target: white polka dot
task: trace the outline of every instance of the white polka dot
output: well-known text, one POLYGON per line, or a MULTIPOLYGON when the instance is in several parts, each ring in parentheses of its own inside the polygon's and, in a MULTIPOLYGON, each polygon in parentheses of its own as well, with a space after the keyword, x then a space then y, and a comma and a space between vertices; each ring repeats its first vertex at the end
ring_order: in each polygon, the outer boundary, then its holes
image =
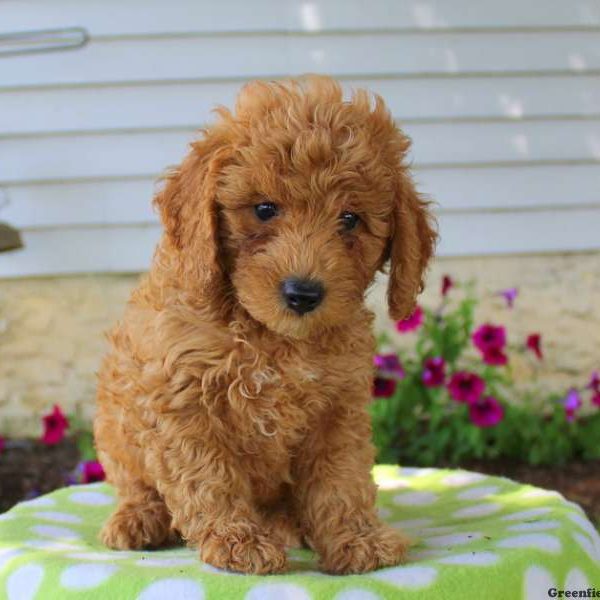
POLYGON ((385 507, 379 507, 378 510, 378 514, 381 519, 385 519, 389 518, 393 515, 392 514, 391 510, 385 507))
POLYGON ((7 512, 7 513, 0 514, 0 522, 5 521, 11 520, 15 518, 15 517, 14 513, 7 512))
POLYGON ((470 506, 465 507, 454 512, 452 517, 459 518, 466 518, 486 516, 496 512, 502 508, 500 505, 493 503, 487 503, 485 504, 481 504, 470 506))
POLYGON ((59 542, 51 540, 31 540, 24 542, 25 546, 46 551, 70 551, 77 550, 79 546, 78 546, 77 542, 66 542, 59 542))
POLYGON ((201 569, 206 572, 220 575, 231 576, 242 576, 243 574, 239 572, 230 571, 223 569, 218 568, 206 563, 201 563, 201 569))
POLYGON ((61 527, 48 525, 39 525, 31 527, 31 531, 44 537, 48 537, 61 540, 74 540, 80 538, 80 535, 74 531, 65 527, 61 527))
POLYGON ((496 486, 482 486, 468 489, 458 494, 457 498, 464 500, 475 500, 484 498, 497 493, 500 487, 496 486))
POLYGON ((254 587, 244 596, 245 600, 310 600, 310 596, 306 590, 298 585, 285 583, 275 583, 271 584, 262 584, 254 587))
POLYGON ((149 567, 170 567, 181 566, 196 565, 198 564, 198 560, 194 558, 184 558, 174 557, 172 558, 151 558, 141 559, 135 562, 138 566, 149 567))
POLYGON ((575 569, 570 570, 566 578, 564 589, 569 591, 582 590, 586 590, 591 587, 591 586, 586 576, 582 571, 577 568, 573 568, 575 569))
POLYGON ((358 588, 351 589, 345 590, 337 594, 334 598, 334 600, 380 600, 380 596, 370 591, 358 588))
POLYGON ((370 574, 371 576, 381 580, 401 587, 416 588, 421 588, 431 585, 435 580, 437 576, 437 569, 427 566, 406 566, 402 567, 393 567, 379 570, 370 574))
POLYGON ((433 537, 428 538, 424 540, 425 545, 436 547, 443 547, 467 544, 482 538, 483 534, 479 532, 467 532, 463 533, 458 533, 433 537))
POLYGON ((378 489, 385 490, 390 490, 402 488, 410 487, 409 483, 405 481, 400 479, 383 478, 377 481, 378 489))
POLYGON ((466 471, 458 471, 443 478, 441 482, 445 485, 453 487, 457 487, 464 486, 479 482, 488 477, 482 474, 466 471))
POLYGON ((53 506, 57 503, 54 499, 46 496, 42 496, 31 500, 24 501, 17 505, 20 507, 28 508, 35 507, 42 507, 53 506))
POLYGON ((52 511, 42 511, 40 512, 33 513, 33 517, 34 516, 41 519, 57 522, 71 523, 78 524, 82 522, 81 518, 75 515, 64 513, 52 511))
POLYGON ((582 529, 594 540, 600 544, 600 535, 590 521, 585 517, 581 515, 576 513, 568 512, 567 516, 570 520, 576 524, 582 529))
POLYGON ((111 551, 109 552, 80 552, 72 553, 68 555, 71 558, 78 560, 101 561, 113 561, 125 559, 130 557, 134 554, 126 552, 111 551))
POLYGON ((556 537, 550 534, 532 533, 506 538, 497 543, 497 547, 508 548, 534 548, 546 552, 555 554, 560 552, 562 548, 560 540, 556 537))
POLYGON ((394 496, 393 500, 395 504, 404 506, 409 505, 428 505, 433 503, 438 500, 438 495, 432 492, 426 491, 413 491, 394 496))
POLYGON ((81 491, 73 493, 68 497, 70 501, 78 504, 103 506, 113 504, 115 503, 115 499, 111 496, 100 492, 88 491, 81 491))
POLYGON ((60 582, 63 587, 70 590, 87 590, 99 586, 112 576, 118 568, 114 565, 92 564, 82 564, 68 567, 63 570, 60 577, 60 582))
POLYGON ((574 532, 572 535, 573 538, 589 557, 595 562, 600 563, 600 545, 596 544, 587 536, 578 532, 574 532))
POLYGON ((204 592, 200 583, 190 579, 167 578, 156 581, 144 589, 136 600, 163 600, 166 598, 171 598, 179 600, 204 600, 204 592))
POLYGON ((507 531, 514 531, 518 532, 523 531, 540 531, 556 529, 561 527, 561 522, 554 520, 540 520, 538 521, 526 522, 520 523, 507 527, 507 531))
POLYGON ((430 468, 406 467, 400 467, 400 475, 403 477, 421 477, 430 475, 436 472, 436 469, 430 468))
POLYGON ((531 499, 529 498, 537 499, 557 499, 564 500, 564 498, 561 494, 557 492, 538 488, 534 488, 523 493, 520 497, 521 498, 531 499))
POLYGON ((498 518, 503 521, 523 521, 550 513, 552 509, 548 507, 539 507, 512 513, 498 518))
POLYGON ((36 595, 44 576, 44 570, 40 565, 34 564, 29 564, 20 567, 9 576, 6 584, 7 596, 8 600, 32 600, 36 595))
POLYGON ((544 568, 537 566, 532 566, 527 569, 524 580, 524 600, 548 600, 548 590, 552 588, 557 588, 556 583, 551 574, 544 568))
POLYGON ((422 527, 431 525, 434 521, 430 518, 420 518, 418 519, 414 519, 397 521, 391 524, 394 528, 407 529, 416 529, 422 527))
POLYGON ((446 564, 464 565, 485 566, 496 564, 499 560, 499 556, 491 552, 487 552, 474 552, 461 554, 457 554, 438 559, 438 562, 446 564))
POLYGON ((0 570, 14 558, 24 553, 22 550, 14 548, 4 548, 0 550, 0 570))

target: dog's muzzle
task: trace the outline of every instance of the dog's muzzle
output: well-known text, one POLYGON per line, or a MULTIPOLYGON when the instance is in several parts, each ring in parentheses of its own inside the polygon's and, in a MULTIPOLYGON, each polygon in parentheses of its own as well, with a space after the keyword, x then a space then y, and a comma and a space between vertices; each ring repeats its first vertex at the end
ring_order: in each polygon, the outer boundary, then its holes
POLYGON ((303 315, 316 309, 321 303, 325 294, 324 286, 318 281, 294 278, 290 278, 283 281, 281 288, 281 293, 287 307, 299 315, 303 315))

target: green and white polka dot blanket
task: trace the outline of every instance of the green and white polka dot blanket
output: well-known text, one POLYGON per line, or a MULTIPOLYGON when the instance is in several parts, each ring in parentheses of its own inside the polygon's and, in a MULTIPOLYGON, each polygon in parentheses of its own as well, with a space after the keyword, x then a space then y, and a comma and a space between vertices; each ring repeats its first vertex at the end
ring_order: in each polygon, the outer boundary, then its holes
POLYGON ((178 548, 159 551, 110 552, 97 541, 100 526, 114 507, 114 492, 107 483, 66 488, 18 505, 0 517, 0 598, 10 600, 68 600, 72 598, 123 600, 196 600, 200 599, 291 600, 374 600, 391 598, 424 599, 525 599, 549 598, 549 588, 574 591, 600 587, 600 536, 580 508, 557 493, 467 471, 402 468, 379 465, 373 473, 380 488, 378 506, 383 519, 409 533, 416 542, 408 564, 358 576, 329 576, 318 571, 313 554, 308 550, 290 552, 290 572, 276 576, 248 576, 221 571, 198 561, 195 549, 178 548))

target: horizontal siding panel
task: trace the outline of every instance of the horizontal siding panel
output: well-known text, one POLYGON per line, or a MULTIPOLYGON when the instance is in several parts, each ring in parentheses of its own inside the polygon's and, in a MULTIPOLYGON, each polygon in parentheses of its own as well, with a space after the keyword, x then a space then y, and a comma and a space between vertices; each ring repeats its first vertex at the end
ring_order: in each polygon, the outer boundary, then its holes
MULTIPOLYGON (((85 134, 73 136, 8 138, 0 143, 0 182, 17 182, 79 178, 154 175, 161 172, 169 165, 179 162, 185 153, 187 144, 194 136, 193 132, 182 131, 146 132, 107 134, 85 134)), ((504 123, 459 123, 433 124, 417 123, 407 124, 405 131, 414 138, 413 158, 417 166, 539 161, 600 161, 600 120, 580 121, 527 121, 504 123)))
POLYGON ((363 29, 412 28, 427 30, 433 28, 494 27, 543 27, 600 25, 600 8, 595 0, 506 0, 502 2, 495 0, 430 0, 426 3, 412 0, 370 0, 367 9, 363 0, 292 0, 275 2, 271 0, 229 0, 218 2, 211 0, 179 0, 167 3, 162 0, 111 1, 93 0, 56 0, 49 2, 42 0, 4 0, 0 5, 0 32, 73 26, 87 27, 92 36, 160 34, 164 32, 263 31, 288 29, 299 31, 354 29, 358 26, 363 29))
POLYGON ((547 33, 458 34, 438 33, 429 35, 392 33, 339 35, 323 34, 308 36, 278 34, 262 36, 248 35, 146 39, 94 42, 77 51, 16 56, 0 61, 0 83, 2 87, 110 82, 268 77, 309 72, 318 72, 341 76, 368 74, 372 76, 387 74, 420 75, 427 73, 445 74, 501 72, 560 71, 582 72, 600 69, 600 33, 580 32, 551 32, 547 33))
MULTIPOLYGON (((150 262, 154 246, 160 235, 160 227, 156 226, 86 228, 24 232, 25 249, 0 255, 0 277, 8 277, 95 272, 134 272, 146 270, 150 262)), ((574 251, 600 247, 598 228, 600 221, 600 209, 582 209, 560 214, 552 211, 524 213, 454 215, 449 214, 440 216, 441 241, 438 254, 443 256, 488 255, 506 252, 523 253, 554 251, 574 251)))
MULTIPOLYGON (((145 86, 129 86, 17 90, 0 93, 0 134, 63 132, 88 130, 199 126, 211 119, 211 110, 218 104, 232 107, 241 84, 237 82, 220 83, 156 84, 145 86)), ((420 119, 510 118, 576 115, 600 116, 600 78, 585 76, 567 77, 394 80, 353 80, 343 83, 346 89, 365 88, 382 95, 393 114, 400 121, 420 119)))
MULTIPOLYGON (((571 203, 580 206, 600 206, 600 165, 553 166, 493 168, 419 170, 414 174, 420 190, 436 201, 436 211, 443 214, 454 211, 521 210, 552 207, 565 208, 571 203)), ((5 220, 20 228, 32 228, 83 225, 147 224, 156 222, 157 217, 150 203, 157 185, 153 178, 136 180, 106 180, 44 185, 29 185, 9 187, 4 190, 4 198, 0 197, 0 220, 5 220)))

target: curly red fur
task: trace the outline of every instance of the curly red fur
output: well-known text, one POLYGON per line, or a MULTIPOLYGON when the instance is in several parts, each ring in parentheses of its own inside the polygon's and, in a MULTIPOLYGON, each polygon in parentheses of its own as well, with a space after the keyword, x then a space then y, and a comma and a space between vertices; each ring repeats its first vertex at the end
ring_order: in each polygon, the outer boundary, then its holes
POLYGON ((370 475, 374 457, 367 406, 371 397, 373 352, 372 315, 364 306, 364 294, 379 269, 390 259, 389 307, 394 319, 411 313, 435 239, 427 204, 417 195, 404 161, 410 142, 396 126, 381 99, 360 91, 344 102, 339 85, 329 78, 314 77, 299 81, 248 84, 241 92, 234 113, 221 107, 217 123, 205 130, 180 166, 167 175, 164 187, 155 198, 165 229, 149 271, 132 295, 123 319, 110 334, 111 348, 100 369, 95 434, 99 456, 120 497, 118 508, 101 531, 104 542, 114 548, 138 548, 171 543, 177 534, 199 548, 201 559, 216 566, 249 573, 281 572, 286 567, 285 545, 305 541, 320 554, 322 569, 334 573, 358 573, 403 561, 408 539, 379 522, 375 508, 376 489, 370 475), (290 276, 319 279, 327 290, 322 305, 301 317, 285 307, 280 295, 281 281, 290 276), (265 223, 256 218, 253 206, 266 200, 278 205, 278 216, 265 223), (340 227, 340 213, 351 210, 361 218, 357 228, 346 232, 340 227))

